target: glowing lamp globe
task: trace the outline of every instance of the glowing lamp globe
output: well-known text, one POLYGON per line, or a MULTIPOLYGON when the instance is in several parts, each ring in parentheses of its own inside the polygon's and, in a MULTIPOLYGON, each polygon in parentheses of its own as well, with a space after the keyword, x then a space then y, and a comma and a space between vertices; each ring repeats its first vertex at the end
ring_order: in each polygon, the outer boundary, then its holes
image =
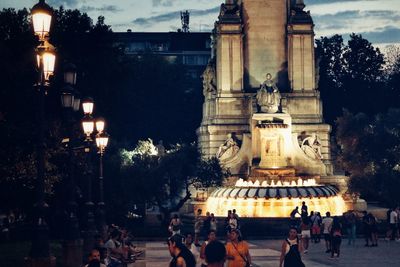
POLYGON ((105 120, 102 118, 98 118, 96 121, 96 130, 100 133, 102 133, 104 131, 105 125, 105 120))
POLYGON ((86 98, 82 103, 83 110, 85 115, 91 115, 93 112, 94 107, 94 103, 92 98, 86 98))
POLYGON ((52 10, 49 5, 46 4, 44 0, 39 0, 39 4, 38 2, 32 9, 32 18, 33 28, 35 33, 39 38, 40 40, 44 40, 49 34, 51 25, 52 17, 52 10))

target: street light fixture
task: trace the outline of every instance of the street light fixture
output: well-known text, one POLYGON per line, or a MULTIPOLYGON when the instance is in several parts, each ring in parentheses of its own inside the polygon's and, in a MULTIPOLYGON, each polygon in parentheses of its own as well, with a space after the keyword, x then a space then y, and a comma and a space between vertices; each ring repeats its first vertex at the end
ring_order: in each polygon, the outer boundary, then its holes
POLYGON ((64 83, 74 86, 76 85, 77 75, 77 69, 75 65, 71 63, 69 63, 64 66, 64 83))
POLYGON ((66 84, 61 93, 61 104, 64 109, 67 123, 68 140, 68 144, 67 148, 68 152, 68 181, 66 214, 68 214, 64 238, 64 247, 63 251, 64 265, 66 267, 72 267, 80 265, 82 258, 82 241, 80 238, 79 222, 77 216, 77 205, 75 197, 76 188, 74 170, 74 146, 75 142, 74 133, 74 119, 73 112, 79 110, 79 106, 80 98, 79 94, 72 86, 76 85, 76 68, 73 64, 69 64, 64 67, 64 82, 66 84), (76 105, 78 105, 78 109, 76 109, 76 105))
POLYGON ((44 0, 39 0, 39 3, 34 6, 31 11, 32 17, 33 26, 35 34, 39 37, 39 40, 43 41, 49 34, 51 25, 52 17, 52 10, 49 5, 46 4, 44 0))
MULTIPOLYGON (((104 130, 105 126, 105 122, 104 118, 98 118, 96 121, 96 129, 98 133, 102 133, 104 130)), ((96 138, 96 143, 97 141, 97 136, 96 138)))
POLYGON ((82 101, 82 105, 83 111, 85 115, 92 115, 94 107, 94 103, 92 98, 86 98, 86 99, 82 101))
POLYGON ((28 264, 32 266, 55 266, 55 258, 50 256, 49 239, 49 232, 45 217, 47 206, 45 202, 45 128, 44 124, 45 116, 45 97, 50 77, 54 72, 54 67, 56 59, 55 48, 46 40, 49 35, 52 17, 52 9, 46 4, 44 0, 40 0, 32 9, 32 21, 35 34, 38 36, 40 43, 36 49, 37 68, 40 75, 36 85, 39 95, 39 122, 38 133, 37 156, 37 184, 36 189, 37 197, 37 201, 35 205, 35 209, 30 256, 28 264))
POLYGON ((67 85, 63 88, 61 95, 61 103, 63 108, 72 109, 74 109, 75 101, 75 97, 74 93, 75 93, 74 89, 71 86, 67 85))
POLYGON ((109 136, 104 130, 104 122, 103 120, 102 128, 101 132, 98 133, 96 137, 96 145, 97 145, 100 157, 99 158, 99 193, 98 212, 99 228, 102 238, 106 238, 107 233, 107 229, 105 217, 105 213, 104 190, 104 186, 103 163, 103 158, 105 150, 109 142, 109 136))

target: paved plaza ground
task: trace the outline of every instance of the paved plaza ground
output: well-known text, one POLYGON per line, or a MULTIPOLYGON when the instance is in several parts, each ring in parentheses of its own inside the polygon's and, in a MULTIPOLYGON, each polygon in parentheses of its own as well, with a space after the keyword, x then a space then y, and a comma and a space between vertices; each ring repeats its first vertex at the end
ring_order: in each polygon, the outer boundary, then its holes
MULTIPOLYGON (((351 246, 347 245, 347 239, 342 242, 342 253, 341 258, 332 260, 325 252, 325 247, 323 242, 316 244, 311 244, 308 254, 302 256, 306 267, 326 266, 357 267, 396 267, 400 266, 400 242, 394 242, 380 241, 379 247, 364 247, 364 240, 358 239, 355 246, 351 246)), ((280 248, 282 240, 249 240, 250 252, 252 256, 254 266, 265 267, 279 267, 280 248)), ((145 247, 145 253, 132 267, 167 267, 170 259, 168 250, 165 242, 158 242, 143 242, 138 245, 145 247)))

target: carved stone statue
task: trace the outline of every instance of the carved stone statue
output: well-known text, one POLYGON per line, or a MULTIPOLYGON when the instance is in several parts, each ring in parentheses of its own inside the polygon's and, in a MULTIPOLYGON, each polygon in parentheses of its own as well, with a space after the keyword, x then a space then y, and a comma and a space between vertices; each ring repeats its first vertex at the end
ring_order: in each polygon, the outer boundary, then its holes
POLYGON ((203 92, 205 96, 209 92, 216 92, 216 76, 215 67, 213 63, 211 62, 209 62, 202 76, 203 80, 203 92))
POLYGON ((233 137, 233 135, 232 134, 228 134, 228 137, 226 141, 221 145, 220 146, 216 155, 216 157, 220 160, 225 160, 233 157, 239 152, 240 148, 238 144, 233 137))
POLYGON ((270 73, 266 74, 266 79, 259 90, 258 90, 256 98, 257 98, 257 103, 260 107, 262 112, 269 113, 274 113, 278 112, 280 107, 281 97, 280 93, 275 83, 273 82, 272 77, 270 73))
POLYGON ((322 144, 321 143, 318 136, 314 133, 311 136, 307 137, 303 140, 301 144, 301 148, 307 156, 313 159, 318 160, 322 160, 323 158, 321 151, 322 144))

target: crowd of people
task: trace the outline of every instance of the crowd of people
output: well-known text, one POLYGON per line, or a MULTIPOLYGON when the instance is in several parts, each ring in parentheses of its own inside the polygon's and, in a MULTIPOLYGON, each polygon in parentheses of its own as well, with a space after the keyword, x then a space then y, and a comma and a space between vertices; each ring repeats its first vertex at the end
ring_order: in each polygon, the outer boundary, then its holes
POLYGON ((235 210, 229 211, 224 223, 226 235, 222 241, 218 240, 217 231, 217 221, 213 213, 206 212, 205 216, 202 216, 202 209, 196 211, 194 222, 194 238, 191 233, 184 235, 180 232, 181 228, 175 225, 182 225, 178 216, 174 215, 169 225, 169 229, 171 236, 167 242, 172 259, 170 263, 170 267, 190 267, 199 266, 203 267, 224 266, 225 262, 227 267, 247 267, 252 266, 250 253, 248 243, 242 239, 240 228, 239 217, 235 210))
POLYGON ((136 247, 133 243, 133 237, 127 229, 125 228, 114 225, 110 225, 108 228, 107 238, 104 239, 99 235, 95 237, 95 245, 88 255, 88 261, 85 267, 121 267, 125 266, 130 263, 134 262, 144 251, 136 247))

